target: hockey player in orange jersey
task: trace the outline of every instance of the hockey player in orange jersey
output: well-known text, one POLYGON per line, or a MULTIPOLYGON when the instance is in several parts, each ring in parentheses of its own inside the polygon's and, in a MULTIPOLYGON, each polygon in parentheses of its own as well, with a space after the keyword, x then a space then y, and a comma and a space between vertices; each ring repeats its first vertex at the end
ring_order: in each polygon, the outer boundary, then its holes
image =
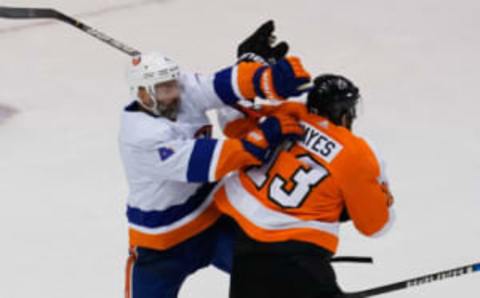
MULTIPOLYGON (((357 230, 367 236, 379 236, 386 232, 391 225, 393 218, 392 204, 393 200, 389 190, 383 163, 374 147, 361 138, 353 134, 351 130, 356 114, 356 106, 360 96, 358 88, 345 77, 334 75, 324 75, 316 78, 306 104, 287 102, 272 110, 285 110, 296 117, 305 130, 303 137, 297 141, 286 144, 276 152, 269 163, 258 167, 252 167, 226 178, 214 197, 218 208, 236 221, 239 227, 232 274, 230 298, 280 298, 284 297, 307 298, 323 298, 338 297, 343 293, 337 284, 335 274, 329 262, 337 250, 339 225, 342 220, 351 219, 357 230)), ((227 126, 226 135, 241 135, 255 119, 245 119, 227 126)))

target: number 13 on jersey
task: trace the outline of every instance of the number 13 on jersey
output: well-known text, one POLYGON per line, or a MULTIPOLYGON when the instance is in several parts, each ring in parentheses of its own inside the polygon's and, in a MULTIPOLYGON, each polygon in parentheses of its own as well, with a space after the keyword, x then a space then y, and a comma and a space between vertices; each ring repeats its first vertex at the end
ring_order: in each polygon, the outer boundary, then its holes
POLYGON ((280 151, 280 153, 273 157, 270 163, 258 168, 253 168, 247 172, 247 174, 255 186, 258 192, 262 192, 271 201, 283 208, 300 208, 309 197, 313 189, 319 186, 324 179, 329 175, 328 171, 308 154, 302 154, 295 156, 291 153, 280 151))

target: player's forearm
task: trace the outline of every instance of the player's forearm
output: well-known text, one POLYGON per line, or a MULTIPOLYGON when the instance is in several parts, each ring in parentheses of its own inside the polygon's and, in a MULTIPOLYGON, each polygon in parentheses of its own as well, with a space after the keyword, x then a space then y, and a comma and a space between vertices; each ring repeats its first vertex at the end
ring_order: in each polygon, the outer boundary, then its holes
POLYGON ((213 82, 215 93, 221 101, 227 105, 233 105, 240 100, 251 100, 256 97, 268 99, 284 99, 293 96, 297 96, 304 92, 299 87, 310 81, 310 76, 297 57, 288 57, 277 62, 276 64, 267 66, 256 62, 241 62, 236 65, 229 67, 217 72, 214 77, 213 82))
POLYGON ((197 141, 190 157, 186 176, 188 182, 213 182, 219 180, 230 172, 249 166, 260 165, 262 161, 260 156, 266 152, 245 140, 239 139, 228 139, 226 140, 199 140, 197 141), (254 147, 253 151, 250 149, 254 147))
POLYGON ((299 137, 303 134, 303 130, 294 118, 284 115, 278 115, 268 117, 246 135, 238 139, 216 140, 197 140, 190 156, 189 169, 187 176, 188 182, 207 182, 216 181, 233 171, 241 169, 248 166, 260 165, 268 159, 272 150, 287 138, 292 138, 299 137))

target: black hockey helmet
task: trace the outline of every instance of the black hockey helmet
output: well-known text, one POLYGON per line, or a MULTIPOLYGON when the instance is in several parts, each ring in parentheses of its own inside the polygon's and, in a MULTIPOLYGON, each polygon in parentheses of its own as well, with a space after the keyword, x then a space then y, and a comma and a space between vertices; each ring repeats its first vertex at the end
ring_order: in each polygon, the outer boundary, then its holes
POLYGON ((327 118, 336 125, 342 125, 342 117, 346 115, 347 124, 347 128, 351 129, 351 125, 356 116, 356 106, 360 97, 359 89, 349 80, 343 76, 331 74, 325 74, 319 76, 314 79, 314 85, 307 98, 307 107, 310 113, 313 113, 327 118))

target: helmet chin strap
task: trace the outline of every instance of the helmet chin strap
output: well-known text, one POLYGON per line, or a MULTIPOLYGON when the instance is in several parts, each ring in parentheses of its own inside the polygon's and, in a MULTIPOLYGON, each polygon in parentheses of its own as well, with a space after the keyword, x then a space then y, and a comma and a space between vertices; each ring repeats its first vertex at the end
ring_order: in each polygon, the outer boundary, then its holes
POLYGON ((149 106, 145 104, 144 104, 142 100, 137 100, 138 102, 142 107, 156 116, 161 116, 161 115, 158 109, 158 104, 156 100, 152 100, 153 102, 153 106, 149 106))
POLYGON ((139 103, 147 110, 156 116, 168 118, 169 119, 175 121, 177 117, 177 107, 178 103, 175 104, 170 106, 164 105, 160 103, 156 100, 156 95, 152 87, 148 88, 148 93, 152 101, 152 106, 148 106, 143 103, 143 102, 139 100, 139 103))

